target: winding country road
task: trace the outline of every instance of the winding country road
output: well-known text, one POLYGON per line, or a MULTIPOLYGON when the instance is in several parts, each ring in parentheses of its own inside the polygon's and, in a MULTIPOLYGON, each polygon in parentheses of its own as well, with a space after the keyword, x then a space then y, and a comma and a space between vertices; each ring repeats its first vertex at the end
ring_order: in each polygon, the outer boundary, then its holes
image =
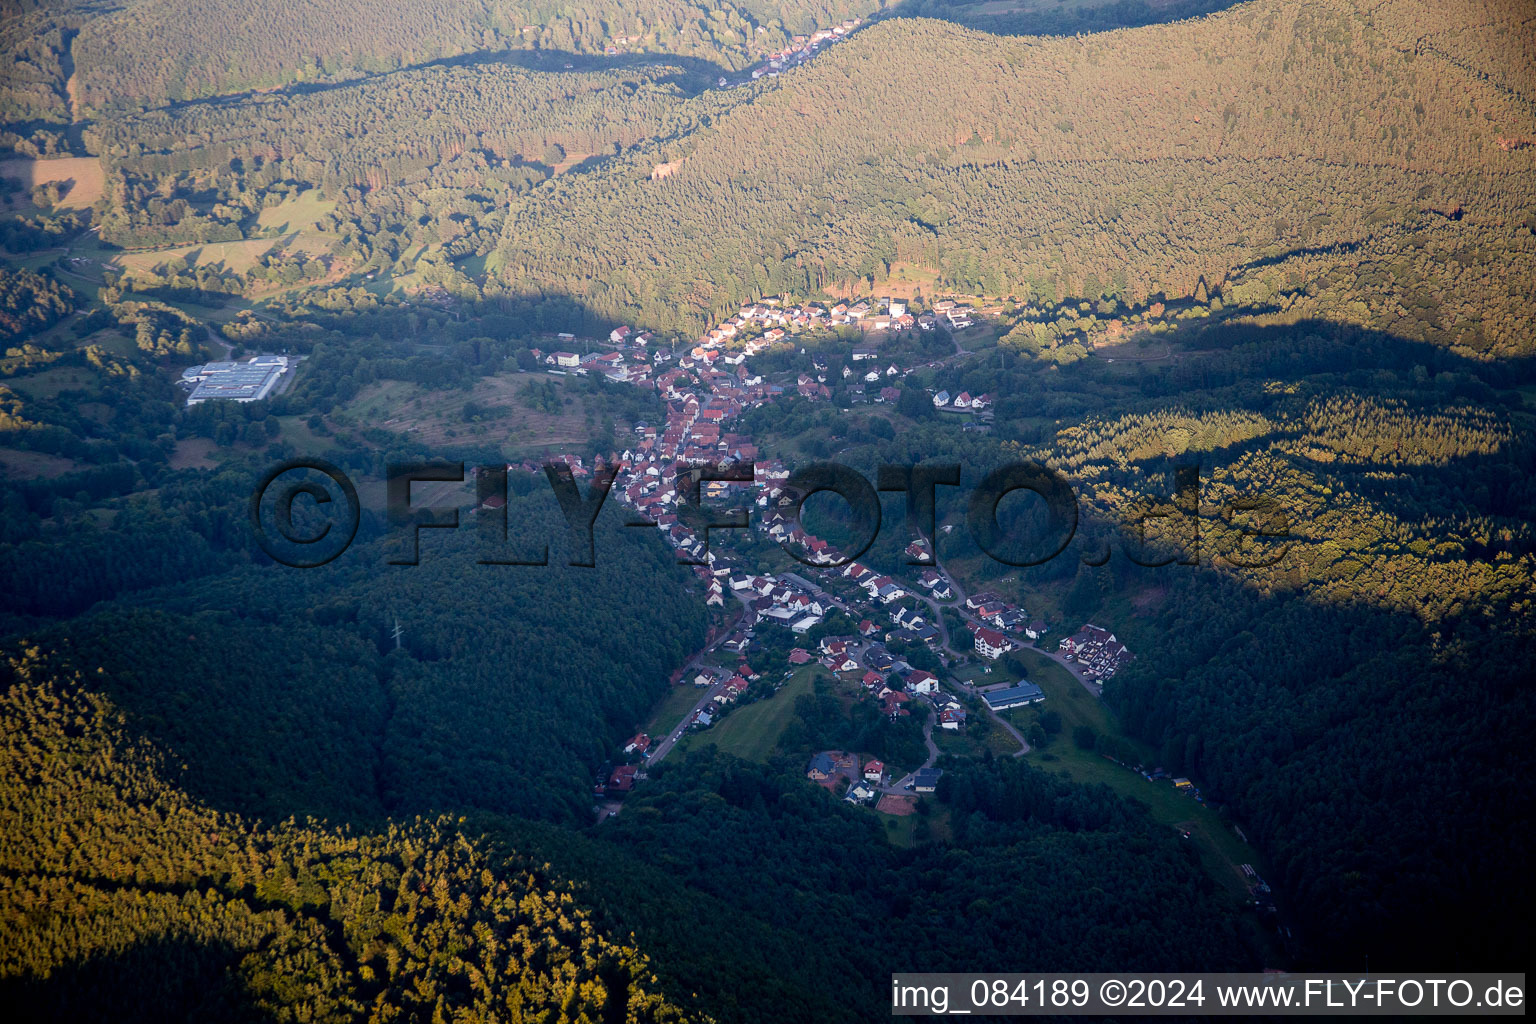
POLYGON ((996 723, 1000 725, 1014 739, 1020 744, 1020 749, 1010 756, 1017 757, 1022 757, 1032 749, 1030 745, 1012 724, 988 706, 988 712, 996 723))
POLYGON ((940 752, 932 736, 935 719, 931 714, 924 724, 923 735, 924 741, 928 751, 928 757, 922 765, 886 786, 878 788, 880 793, 900 795, 905 792, 906 786, 914 780, 917 772, 932 767, 936 762, 940 752))
MULTIPOLYGON (((953 656, 962 657, 967 656, 971 648, 968 644, 964 650, 957 650, 943 614, 943 608, 950 608, 969 621, 976 621, 974 617, 968 614, 963 604, 966 598, 966 592, 953 577, 945 571, 935 558, 934 567, 936 571, 943 572, 954 595, 948 602, 941 602, 930 594, 919 593, 913 594, 930 608, 940 629, 945 650, 953 656)), ((1013 753, 1012 757, 1022 757, 1032 749, 1029 743, 1013 725, 994 710, 983 699, 982 703, 992 720, 1003 728, 1019 745, 1020 749, 1013 753)), ((960 686, 972 696, 980 696, 973 685, 961 681, 960 686)), ((930 743, 930 748, 936 755, 936 748, 930 743)), ((933 757, 924 767, 929 767, 933 762, 933 757)))
MULTIPOLYGON (((918 593, 913 595, 928 605, 936 617, 944 640, 944 647, 953 655, 964 656, 969 650, 957 650, 952 641, 947 624, 942 616, 942 609, 946 607, 953 609, 967 622, 976 623, 980 621, 963 606, 967 597, 966 590, 935 560, 934 568, 943 573, 950 583, 954 595, 948 602, 940 602, 930 594, 918 593)), ((1077 663, 1066 660, 1058 651, 1035 646, 1034 650, 1060 665, 1092 695, 1101 699, 1103 687, 1084 678, 1077 663)))

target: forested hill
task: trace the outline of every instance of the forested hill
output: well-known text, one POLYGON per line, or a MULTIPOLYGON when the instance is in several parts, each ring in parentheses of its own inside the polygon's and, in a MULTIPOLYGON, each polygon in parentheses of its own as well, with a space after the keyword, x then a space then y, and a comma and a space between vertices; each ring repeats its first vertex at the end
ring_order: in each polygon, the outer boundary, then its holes
POLYGON ((536 0, 425 0, 405 5, 376 0, 323 0, 301 4, 264 0, 233 6, 209 0, 136 0, 122 5, 103 0, 17 0, 21 12, 0 30, 0 45, 14 60, 12 81, 0 86, 8 120, 70 121, 71 115, 93 116, 261 89, 336 81, 468 56, 519 53, 620 56, 663 54, 697 60, 724 71, 741 68, 818 29, 887 11, 938 16, 995 32, 1071 33, 1170 20, 1228 5, 1230 0, 1078 0, 1068 4, 1026 4, 999 12, 994 4, 935 0, 608 0, 597 3, 543 3, 536 0), (78 110, 70 111, 69 71, 79 68, 74 97, 78 110))
MULTIPOLYGON (((1536 23, 1516 0, 1466 0, 1433 10, 1415 1, 1258 0, 1197 20, 1066 38, 998 36, 927 18, 884 17, 776 80, 695 95, 685 61, 602 71, 492 61, 417 68, 317 90, 300 89, 98 120, 83 135, 102 154, 107 179, 100 237, 128 249, 271 237, 261 212, 311 188, 326 205, 316 222, 311 277, 349 285, 408 274, 467 303, 527 303, 583 310, 581 330, 621 321, 690 334, 712 327, 740 301, 768 294, 863 293, 900 288, 1016 300, 1024 313, 1103 299, 1125 311, 1184 297, 1265 323, 1332 319, 1482 359, 1530 353, 1536 320, 1524 283, 1536 279, 1536 148, 1509 143, 1536 135, 1536 87, 1527 54, 1536 53, 1536 23)), ((226 287, 260 292, 278 271, 264 266, 226 287)), ((1022 332, 1006 344, 1032 355, 1040 346, 1022 332)), ((327 309, 355 301, 340 293, 324 297, 327 309)))
POLYGON ((0 997, 18 1019, 293 1021, 504 1020, 672 1022, 690 1019, 656 991, 647 961, 636 949, 603 936, 566 888, 517 856, 490 855, 449 820, 417 821, 373 834, 292 821, 270 828, 209 810, 167 783, 174 773, 154 749, 127 736, 121 713, 35 649, 8 664, 0 697, 0 832, 0 997))
POLYGON ((685 102, 675 66, 655 66, 629 71, 546 73, 495 63, 414 69, 313 93, 280 93, 250 98, 237 113, 217 104, 202 104, 102 123, 89 138, 110 161, 140 173, 229 166, 280 165, 283 174, 318 185, 329 195, 357 185, 373 189, 402 182, 466 154, 554 166, 566 155, 609 153, 660 137, 689 134, 704 120, 747 98, 744 94, 714 92, 696 102, 685 102))
POLYGON ((1343 319, 1481 353, 1527 352, 1533 332, 1531 305, 1505 282, 1536 277, 1536 250, 1523 226, 1536 205, 1533 149, 1504 151, 1497 139, 1536 128, 1528 70, 1513 65, 1506 37, 1533 34, 1509 3, 1471 4, 1505 31, 1482 35, 1454 29, 1407 0, 1378 5, 1262 0, 1196 21, 1060 39, 997 37, 930 20, 895 18, 872 26, 704 130, 586 174, 562 177, 512 205, 498 250, 512 287, 560 282, 609 315, 693 328, 750 295, 883 279, 896 267, 937 272, 936 287, 1037 301, 1111 294, 1136 303, 1242 277, 1244 302, 1343 319), (1314 310, 1305 292, 1333 275, 1345 299, 1314 310), (1427 51, 1404 31, 1419 22, 1453 59, 1427 51), (655 261, 637 270, 628 254, 644 249, 655 261), (671 173, 652 181, 652 168, 665 160, 671 173))
MULTIPOLYGON (((393 542, 360 543, 333 564, 303 573, 270 563, 255 565, 198 532, 242 502, 251 484, 227 477, 168 517, 147 506, 126 514, 118 530, 45 536, 4 552, 17 577, 76 578, 76 587, 52 595, 74 599, 74 606, 52 606, 59 619, 27 627, 26 637, 57 651, 92 676, 94 688, 129 716, 132 726, 180 758, 183 789, 212 806, 272 820, 309 815, 366 824, 413 815, 481 810, 569 824, 590 821, 593 774, 665 694, 669 678, 704 641, 703 600, 684 589, 687 572, 656 537, 643 540, 605 514, 596 528, 597 567, 578 570, 559 564, 564 526, 549 502, 517 497, 511 504, 515 543, 550 538, 553 566, 482 565, 470 522, 447 538, 425 533, 419 566, 388 566, 393 542), (135 566, 127 577, 100 569, 118 561, 135 566), (216 551, 216 555, 188 561, 176 551, 216 551), (388 637, 397 621, 406 632, 399 646, 388 637), (614 643, 623 644, 624 659, 611 656, 614 643)), ((19 586, 2 610, 17 615, 50 607, 33 587, 19 586)))
MULTIPOLYGON (((1142 807, 1100 786, 1082 786, 1013 758, 950 761, 933 804, 917 812, 919 833, 949 838, 904 850, 881 835, 887 826, 804 781, 799 751, 765 767, 705 748, 662 766, 620 816, 585 836, 537 827, 519 830, 518 841, 582 879, 581 898, 628 923, 672 991, 693 993, 721 1021, 792 1024, 890 1019, 889 975, 904 971, 1242 970, 1264 963, 1231 896, 1204 876, 1197 853, 1175 831, 1153 823, 1142 807)), ((797 748, 818 742, 831 722, 809 698, 796 712, 797 748)))
POLYGON ((110 16, 86 21, 74 43, 74 58, 81 71, 79 101, 86 112, 158 106, 166 102, 392 70, 473 53, 532 50, 603 54, 609 49, 700 58, 723 68, 740 68, 789 43, 791 36, 877 11, 878 0, 790 0, 786 2, 715 3, 710 0, 608 0, 598 3, 543 3, 527 0, 423 0, 404 5, 383 0, 323 0, 303 4, 263 0, 233 6, 213 0, 137 0, 110 16))

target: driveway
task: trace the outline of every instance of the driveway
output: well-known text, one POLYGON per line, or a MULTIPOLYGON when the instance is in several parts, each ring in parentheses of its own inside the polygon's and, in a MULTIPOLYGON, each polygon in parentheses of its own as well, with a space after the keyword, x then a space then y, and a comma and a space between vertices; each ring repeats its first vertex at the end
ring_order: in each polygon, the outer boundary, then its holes
POLYGON ((914 779, 917 771, 932 767, 935 763, 940 753, 938 748, 932 737, 932 732, 936 716, 930 715, 924 724, 923 735, 924 741, 928 751, 928 756, 926 760, 919 768, 915 769, 889 785, 881 788, 880 792, 890 794, 899 794, 905 792, 905 786, 914 779))

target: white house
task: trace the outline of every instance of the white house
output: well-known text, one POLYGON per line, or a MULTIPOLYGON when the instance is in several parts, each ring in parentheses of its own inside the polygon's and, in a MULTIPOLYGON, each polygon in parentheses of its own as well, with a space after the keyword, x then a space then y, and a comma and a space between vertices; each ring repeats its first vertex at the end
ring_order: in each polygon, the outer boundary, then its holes
POLYGON ((995 659, 1007 651, 1012 649, 1013 645, 1004 635, 992 629, 984 627, 976 631, 974 642, 975 649, 977 653, 988 659, 995 659))
POLYGON ((921 670, 916 670, 907 678, 907 688, 910 692, 918 694, 929 694, 937 692, 939 687, 937 679, 931 674, 921 670))

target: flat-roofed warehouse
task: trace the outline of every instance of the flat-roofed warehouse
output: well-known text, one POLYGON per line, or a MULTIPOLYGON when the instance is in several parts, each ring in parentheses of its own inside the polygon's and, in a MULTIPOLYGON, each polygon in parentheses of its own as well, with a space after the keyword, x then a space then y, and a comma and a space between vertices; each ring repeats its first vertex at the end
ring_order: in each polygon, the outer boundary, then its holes
POLYGON ((193 385, 188 400, 188 406, 211 400, 246 402, 258 401, 267 397, 290 367, 289 357, 282 355, 257 355, 245 361, 217 361, 186 369, 181 375, 184 385, 193 385))
POLYGON ((1038 686, 1028 683, 1021 683, 1012 687, 983 694, 985 700, 993 710, 1002 710, 1013 707, 1039 702, 1045 700, 1045 694, 1038 686))

